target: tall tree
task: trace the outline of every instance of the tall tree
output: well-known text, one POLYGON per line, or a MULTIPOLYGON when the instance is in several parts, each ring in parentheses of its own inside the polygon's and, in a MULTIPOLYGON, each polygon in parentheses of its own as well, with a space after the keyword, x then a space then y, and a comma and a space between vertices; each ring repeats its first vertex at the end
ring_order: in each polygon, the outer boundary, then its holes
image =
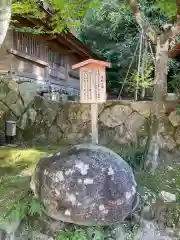
MULTIPOLYGON (((80 39, 92 49, 92 51, 106 60, 112 62, 112 68, 108 70, 108 88, 115 90, 118 94, 123 83, 132 59, 133 57, 133 62, 131 66, 130 72, 137 69, 138 64, 139 50, 135 51, 139 41, 140 34, 139 27, 134 19, 130 10, 123 4, 119 4, 117 0, 103 0, 98 8, 94 9, 89 9, 84 19, 80 29, 79 34, 80 39)), ((168 16, 158 9, 153 8, 152 5, 154 0, 139 0, 139 5, 142 10, 145 14, 148 21, 152 23, 157 32, 159 32, 164 24, 168 21, 168 16)), ((129 86, 125 84, 124 90, 129 86)))
POLYGON ((154 86, 153 100, 152 113, 152 122, 149 142, 149 146, 147 155, 145 163, 145 169, 149 170, 153 173, 158 166, 159 144, 158 137, 159 139, 159 124, 161 119, 164 115, 165 108, 164 103, 165 97, 167 93, 167 83, 168 61, 168 53, 170 45, 180 33, 180 0, 169 0, 163 1, 165 0, 158 1, 158 7, 164 10, 168 10, 172 17, 173 13, 176 17, 173 16, 173 20, 175 20, 166 30, 167 24, 164 28, 164 31, 160 34, 157 33, 153 27, 147 20, 143 13, 140 10, 138 4, 136 0, 128 0, 128 3, 140 28, 142 28, 152 42, 156 43, 156 64, 154 86), (169 11, 170 8, 173 11, 169 11), (176 10, 176 15, 175 13, 175 8, 176 10))
POLYGON ((5 38, 7 32, 7 28, 8 29, 11 17, 11 0, 0 0, 0 48, 5 38))

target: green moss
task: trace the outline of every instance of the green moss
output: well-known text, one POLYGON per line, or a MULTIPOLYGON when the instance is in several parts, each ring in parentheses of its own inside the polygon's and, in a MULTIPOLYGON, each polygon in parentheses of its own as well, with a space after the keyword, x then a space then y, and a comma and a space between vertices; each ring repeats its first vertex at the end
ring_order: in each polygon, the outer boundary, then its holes
POLYGON ((74 227, 71 229, 67 229, 69 230, 62 231, 57 234, 55 239, 58 240, 86 240, 90 239, 99 240, 104 240, 105 238, 105 232, 102 228, 98 227, 86 227, 82 228, 78 227, 74 227))
POLYGON ((0 148, 0 176, 14 176, 21 173, 23 170, 34 167, 38 160, 43 156, 47 155, 47 152, 34 149, 30 149, 8 148, 0 148))
POLYGON ((67 147, 67 145, 60 146, 54 145, 55 146, 47 145, 39 145, 35 147, 23 148, 14 148, 6 147, 8 148, 1 147, 0 150, 0 174, 1 178, 5 176, 15 176, 19 174, 24 170, 32 170, 36 164, 39 159, 44 156, 46 156, 52 153, 59 151, 65 150, 67 147))
POLYGON ((177 177, 178 173, 180 170, 180 166, 177 165, 169 169, 168 168, 162 169, 157 170, 154 175, 149 174, 151 173, 141 171, 136 174, 136 179, 139 185, 146 187, 156 193, 160 192, 161 191, 166 191, 172 193, 177 193, 177 181, 178 181, 177 177))
POLYGON ((28 192, 29 188, 30 176, 34 168, 41 157, 46 156, 57 151, 61 151, 62 149, 61 147, 53 146, 39 146, 35 148, 20 148, 0 147, 0 218, 3 219, 8 213, 13 206, 19 202, 19 200, 26 196, 28 192))

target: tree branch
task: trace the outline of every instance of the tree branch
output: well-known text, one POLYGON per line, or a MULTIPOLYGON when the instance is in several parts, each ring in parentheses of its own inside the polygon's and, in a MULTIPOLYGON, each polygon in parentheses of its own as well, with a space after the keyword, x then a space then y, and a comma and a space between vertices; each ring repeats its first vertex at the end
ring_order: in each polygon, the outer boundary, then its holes
POLYGON ((161 34, 159 37, 157 36, 156 32, 148 21, 144 15, 139 9, 137 2, 137 0, 128 0, 128 3, 131 9, 138 24, 146 33, 149 39, 150 40, 154 43, 156 43, 157 39, 158 38, 160 39, 160 44, 162 44, 166 42, 168 40, 174 39, 176 36, 180 34, 180 0, 176 0, 177 9, 176 16, 176 23, 169 29, 161 34))
POLYGON ((128 4, 130 7, 133 13, 136 20, 136 21, 140 27, 141 28, 142 28, 147 35, 149 39, 150 40, 154 43, 156 43, 157 37, 157 36, 156 32, 148 21, 145 17, 143 13, 140 11, 136 0, 128 0, 128 4))
POLYGON ((159 36, 160 42, 160 44, 164 44, 167 40, 172 40, 177 36, 180 34, 180 22, 177 24, 173 25, 170 29, 163 33, 159 36))
POLYGON ((176 5, 177 9, 176 14, 176 21, 172 27, 160 35, 159 40, 160 38, 160 44, 162 44, 166 42, 167 40, 171 40, 176 39, 174 38, 180 34, 180 0, 176 0, 176 5))

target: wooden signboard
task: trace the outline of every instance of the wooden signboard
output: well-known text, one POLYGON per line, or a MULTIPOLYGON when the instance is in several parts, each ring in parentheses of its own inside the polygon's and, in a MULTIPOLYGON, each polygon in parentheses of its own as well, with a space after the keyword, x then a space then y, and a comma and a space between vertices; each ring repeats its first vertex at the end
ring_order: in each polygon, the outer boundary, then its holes
POLYGON ((98 144, 98 103, 101 103, 106 102, 106 67, 110 67, 110 63, 105 62, 92 59, 90 59, 83 62, 76 64, 72 66, 72 69, 80 69, 80 102, 82 103, 86 103, 91 104, 91 109, 92 129, 92 142, 98 144))
POLYGON ((81 88, 80 95, 80 99, 81 103, 102 103, 106 101, 106 78, 104 69, 99 67, 100 68, 95 68, 92 66, 91 68, 83 67, 80 70, 80 90, 81 88))

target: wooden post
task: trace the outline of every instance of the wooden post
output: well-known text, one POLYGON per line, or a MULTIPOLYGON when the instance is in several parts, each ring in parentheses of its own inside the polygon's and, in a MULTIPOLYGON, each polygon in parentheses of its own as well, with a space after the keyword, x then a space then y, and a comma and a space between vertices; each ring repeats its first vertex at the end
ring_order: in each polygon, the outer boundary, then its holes
POLYGON ((72 66, 72 69, 80 69, 80 102, 82 103, 91 104, 91 127, 92 143, 94 144, 98 144, 98 103, 102 103, 106 102, 106 80, 105 67, 111 67, 110 63, 105 62, 92 59, 90 59, 83 62, 76 64, 72 66))
POLYGON ((98 104, 96 103, 92 103, 91 106, 91 129, 92 139, 92 143, 97 144, 98 144, 98 104))

